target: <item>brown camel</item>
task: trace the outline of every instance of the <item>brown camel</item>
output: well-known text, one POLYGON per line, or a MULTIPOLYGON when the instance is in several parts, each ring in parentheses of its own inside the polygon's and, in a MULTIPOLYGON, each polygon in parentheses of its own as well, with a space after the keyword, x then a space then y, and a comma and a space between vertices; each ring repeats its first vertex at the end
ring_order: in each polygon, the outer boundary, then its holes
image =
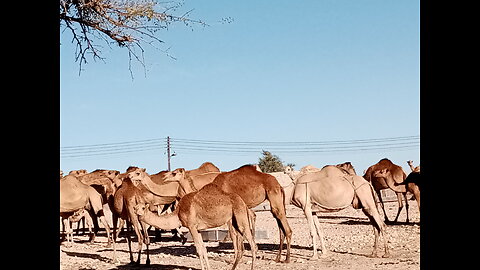
POLYGON ((408 161, 407 162, 407 163, 411 169, 412 172, 420 172, 420 166, 415 167, 413 166, 413 162, 414 161, 410 160, 408 161))
POLYGON ((346 170, 334 165, 329 165, 324 167, 320 171, 301 174, 297 179, 293 178, 294 184, 285 188, 285 194, 293 194, 292 197, 287 198, 286 204, 292 204, 303 209, 309 225, 313 246, 313 253, 312 260, 318 260, 317 245, 317 235, 319 236, 321 245, 322 255, 326 255, 328 253, 325 247, 324 238, 318 217, 318 212, 336 212, 344 209, 351 205, 356 209, 362 208, 363 212, 370 220, 374 229, 375 238, 373 251, 371 256, 376 258, 379 238, 382 234, 384 245, 385 253, 382 257, 388 257, 389 253, 387 245, 386 232, 386 225, 382 222, 375 203, 373 188, 363 177, 349 174, 346 170))
MULTIPOLYGON (((250 228, 250 221, 247 206, 240 196, 234 193, 225 193, 217 186, 213 184, 207 184, 198 191, 186 194, 179 202, 178 206, 172 214, 164 215, 159 216, 149 211, 146 205, 139 204, 136 208, 136 212, 140 217, 141 220, 158 228, 169 229, 182 225, 188 228, 192 236, 201 264, 202 270, 207 270, 211 269, 208 261, 207 251, 204 245, 202 237, 199 231, 205 229, 219 227, 226 223, 228 224, 230 235, 232 239, 235 253, 235 258, 232 269, 234 270, 241 259, 244 251, 243 242, 243 237, 246 237, 251 247, 252 255, 252 262, 251 269, 253 270, 256 253, 256 246, 250 228)), ((145 172, 137 171, 129 173, 129 178, 133 180, 150 177, 145 172)))
MULTIPOLYGON (((84 184, 75 177, 70 175, 68 175, 60 179, 60 215, 64 220, 71 216, 77 211, 81 209, 87 209, 95 221, 97 217, 104 227, 107 233, 108 245, 111 245, 110 228, 104 216, 102 206, 102 199, 100 194, 92 187, 84 184)), ((89 241, 93 241, 93 236, 89 241)), ((65 229, 69 229, 69 225, 68 227, 65 229)))
POLYGON ((369 167, 365 173, 363 177, 372 184, 378 196, 379 201, 384 213, 385 222, 390 222, 387 215, 385 210, 383 200, 380 191, 384 189, 390 189, 396 192, 399 208, 396 216, 393 222, 396 223, 403 207, 402 195, 405 200, 407 218, 406 216, 406 222, 409 223, 409 216, 408 211, 409 207, 407 197, 405 185, 397 185, 405 181, 406 175, 403 170, 402 167, 394 164, 388 159, 384 158, 377 163, 369 167), (392 176, 391 178, 377 177, 372 174, 376 171, 382 170, 383 169, 387 169, 391 172, 392 176))
POLYGON ((249 209, 249 214, 252 221, 252 235, 254 235, 255 215, 251 208, 255 207, 267 199, 269 200, 271 211, 276 220, 279 227, 280 240, 279 251, 276 258, 277 263, 280 261, 283 245, 286 237, 287 244, 286 263, 290 262, 290 250, 292 231, 289 225, 286 216, 285 203, 285 195, 282 188, 274 176, 257 171, 255 165, 245 165, 237 169, 227 172, 223 172, 216 177, 211 184, 218 186, 223 191, 227 193, 236 193, 241 197, 249 209))
MULTIPOLYGON (((403 187, 404 188, 413 194, 418 206, 420 212, 420 190, 418 185, 420 177, 420 172, 413 171, 406 177, 405 181, 399 184, 394 184, 401 191, 403 187)), ((373 172, 373 176, 377 177, 381 177, 387 179, 387 181, 394 182, 392 174, 389 169, 384 169, 373 172)))

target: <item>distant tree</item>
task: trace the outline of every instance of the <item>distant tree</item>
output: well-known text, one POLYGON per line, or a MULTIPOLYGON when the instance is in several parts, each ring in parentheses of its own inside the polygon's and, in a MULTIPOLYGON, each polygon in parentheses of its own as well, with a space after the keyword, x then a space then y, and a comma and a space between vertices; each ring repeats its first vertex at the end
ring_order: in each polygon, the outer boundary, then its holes
POLYGON ((262 150, 262 157, 259 158, 258 165, 262 171, 262 172, 266 173, 275 172, 279 172, 284 170, 284 166, 282 161, 281 160, 277 155, 273 155, 272 153, 268 151, 262 150))
POLYGON ((69 30, 73 35, 72 43, 76 44, 75 60, 79 62, 81 72, 82 63, 87 63, 87 55, 94 59, 103 60, 101 53, 102 47, 98 45, 98 41, 104 41, 108 46, 112 43, 128 50, 129 60, 129 68, 131 73, 131 60, 136 59, 145 69, 143 45, 148 44, 158 49, 156 45, 163 43, 157 32, 162 29, 166 29, 170 24, 178 22, 188 25, 195 24, 206 25, 203 21, 188 19, 191 10, 178 15, 174 15, 182 4, 171 1, 157 3, 157 0, 60 0, 59 17, 62 31, 69 30))

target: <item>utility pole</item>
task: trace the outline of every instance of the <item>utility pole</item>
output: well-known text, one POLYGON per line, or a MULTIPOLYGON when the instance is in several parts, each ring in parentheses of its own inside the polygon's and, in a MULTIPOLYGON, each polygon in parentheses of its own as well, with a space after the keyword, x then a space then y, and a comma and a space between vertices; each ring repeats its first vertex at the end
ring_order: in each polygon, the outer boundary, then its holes
POLYGON ((167 136, 167 153, 168 167, 168 171, 171 171, 171 165, 170 160, 171 156, 170 151, 170 138, 171 137, 167 136))
POLYGON ((168 167, 168 171, 171 171, 171 157, 176 156, 176 155, 175 151, 172 155, 171 152, 170 138, 171 137, 167 136, 167 153, 168 167))

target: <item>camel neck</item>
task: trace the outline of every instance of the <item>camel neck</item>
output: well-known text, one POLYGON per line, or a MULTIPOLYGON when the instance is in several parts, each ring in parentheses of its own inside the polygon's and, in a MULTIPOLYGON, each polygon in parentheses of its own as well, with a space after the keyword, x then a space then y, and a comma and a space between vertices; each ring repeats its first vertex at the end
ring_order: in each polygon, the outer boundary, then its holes
POLYGON ((182 225, 178 216, 178 206, 172 213, 160 215, 160 216, 153 213, 154 212, 146 211, 145 215, 140 216, 140 220, 142 220, 151 225, 157 228, 165 230, 170 230, 178 228, 182 225))

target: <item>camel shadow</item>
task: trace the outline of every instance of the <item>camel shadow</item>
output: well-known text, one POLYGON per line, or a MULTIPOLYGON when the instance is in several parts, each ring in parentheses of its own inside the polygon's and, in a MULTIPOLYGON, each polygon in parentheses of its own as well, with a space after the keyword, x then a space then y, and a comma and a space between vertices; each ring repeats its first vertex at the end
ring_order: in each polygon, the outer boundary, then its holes
POLYGON ((97 254, 93 254, 76 252, 63 250, 63 252, 70 256, 85 258, 88 258, 98 260, 105 262, 111 263, 111 259, 106 257, 101 256, 97 254))
POLYGON ((126 264, 124 265, 118 265, 110 269, 126 269, 124 270, 131 269, 131 270, 138 269, 143 269, 141 270, 148 269, 155 269, 176 270, 190 270, 188 269, 196 270, 200 270, 197 268, 188 267, 180 265, 164 264, 153 264, 147 265, 143 264, 139 265, 131 264, 126 264))

